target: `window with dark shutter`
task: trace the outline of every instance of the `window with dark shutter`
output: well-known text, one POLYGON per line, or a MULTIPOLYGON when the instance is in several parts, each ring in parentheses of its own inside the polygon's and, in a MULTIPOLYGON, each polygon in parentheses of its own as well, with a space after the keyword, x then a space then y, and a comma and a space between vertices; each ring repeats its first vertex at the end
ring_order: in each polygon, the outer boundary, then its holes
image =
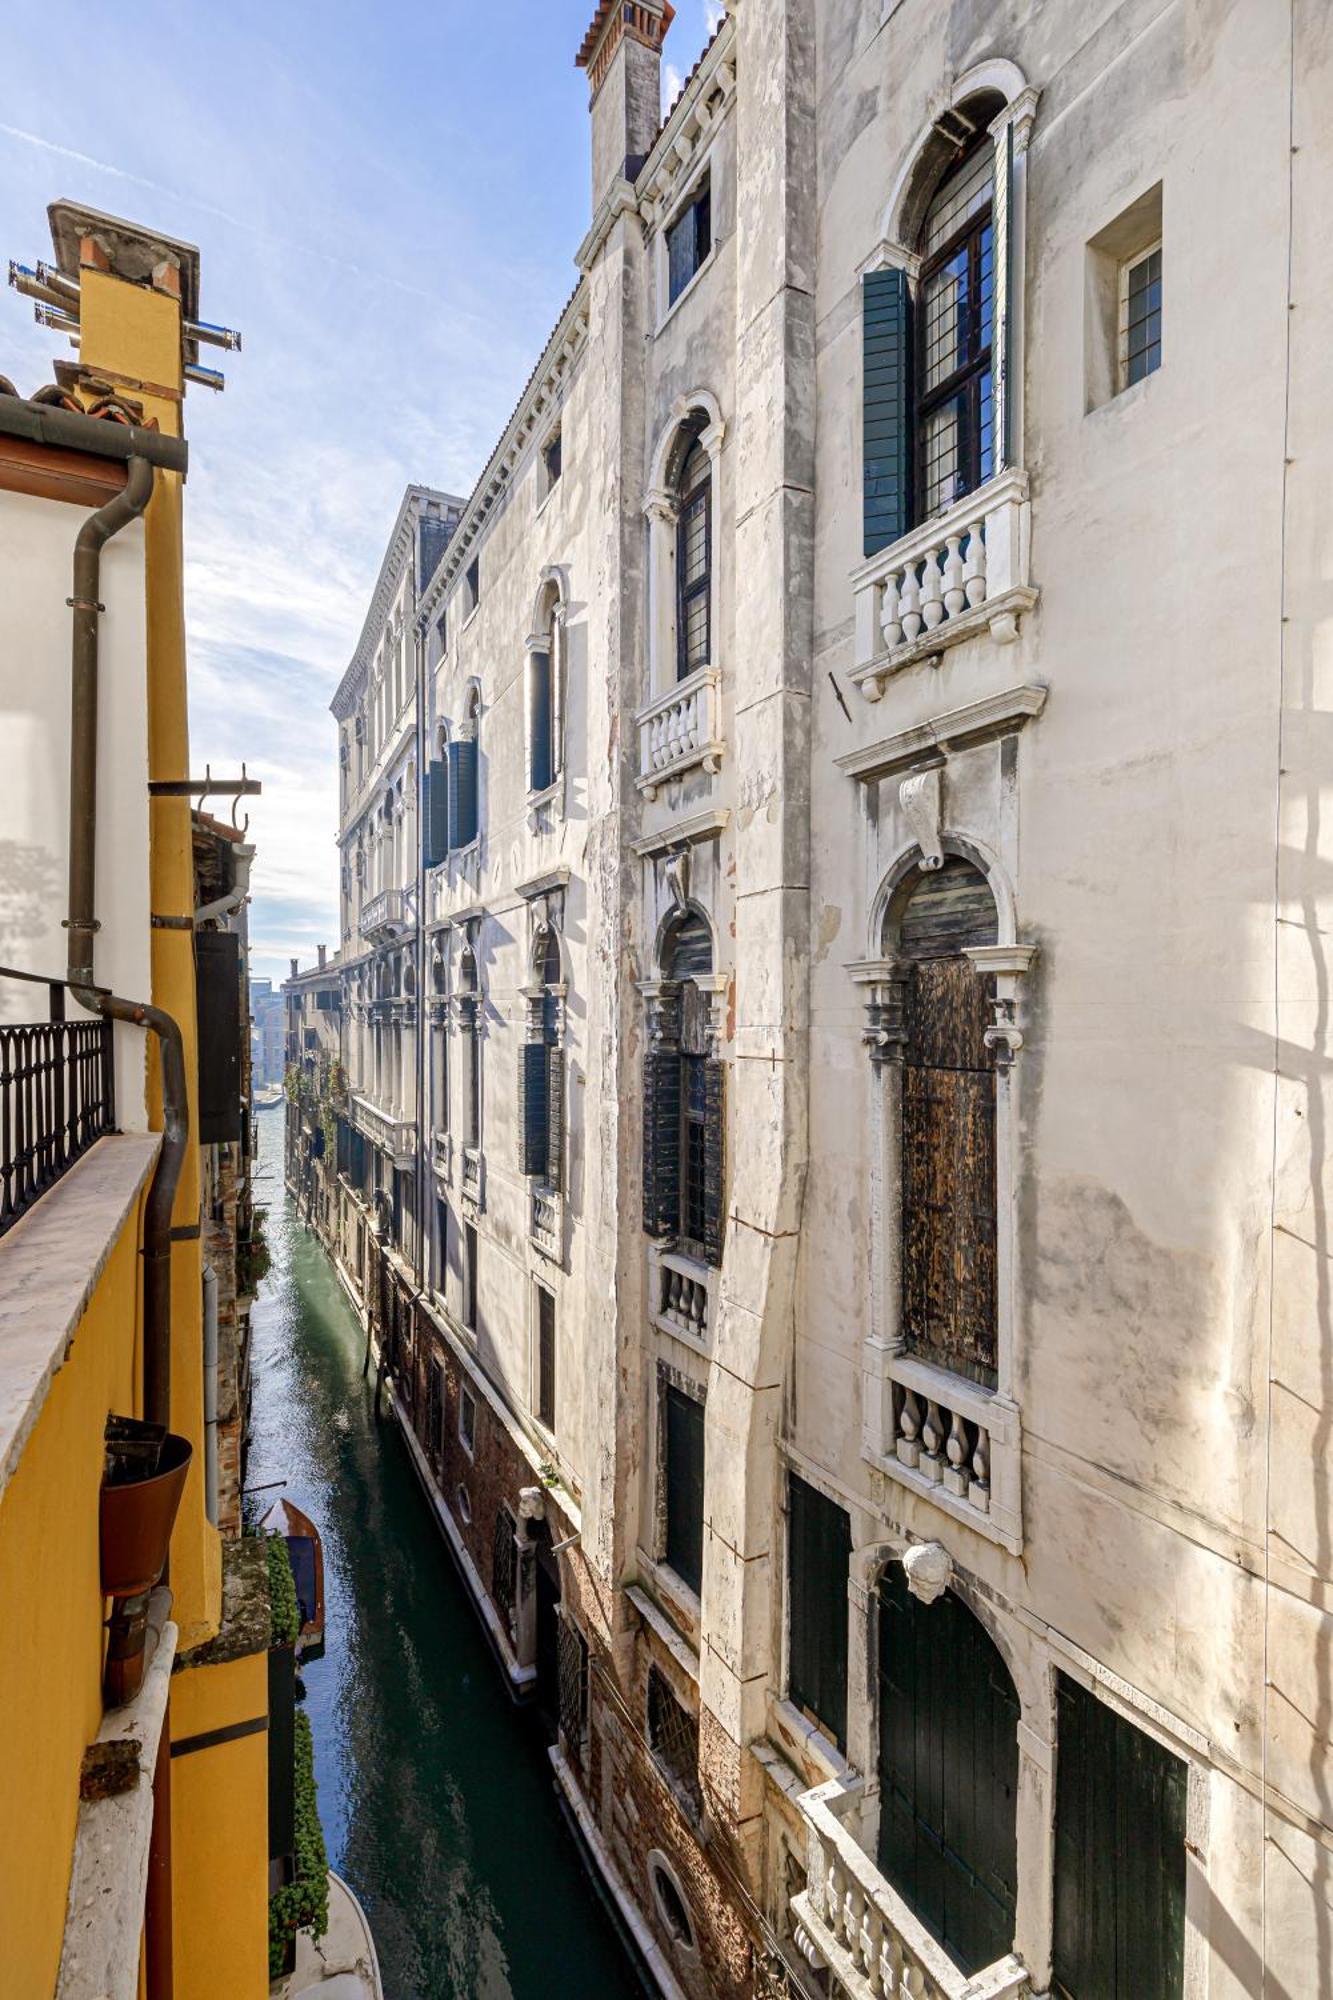
POLYGON ((851 1550, 851 1530, 848 1512, 792 1473, 788 1478, 788 1699, 824 1725, 842 1750, 846 1747, 848 1640, 848 1586, 851 1550))
POLYGON ((555 782, 552 660, 549 652, 533 652, 528 655, 528 711, 529 791, 544 792, 555 782))
POLYGON ((704 1460, 705 1438, 704 1405, 671 1383, 663 1383, 666 1511, 665 1559, 674 1572, 697 1596, 701 1592, 704 1512, 704 1460))
POLYGON ((1058 1678, 1056 1784, 1053 1991, 1071 2000, 1178 2000, 1183 1990, 1186 1871, 1187 1764, 1077 1683, 1061 1674, 1058 1678))
POLYGON ((556 1332, 554 1295, 539 1285, 536 1289, 537 1313, 537 1419, 548 1430, 554 1430, 556 1413, 556 1332))
POLYGON ((563 1184, 564 1083, 564 1052, 556 1046, 546 1048, 547 1076, 546 1112, 547 1116, 545 1184, 555 1191, 561 1191, 563 1184))
POLYGON ((680 1228, 681 1057, 677 1048, 651 1047, 644 1057, 643 1201, 645 1231, 653 1237, 675 1236, 680 1228))
POLYGON ((201 1143, 224 1143, 239 1139, 241 1132, 241 1079, 242 1019, 240 937, 232 931, 200 930, 195 934, 196 998, 198 1033, 198 1112, 199 1136, 201 1143))
POLYGON ((449 848, 456 849, 467 847, 478 835, 478 747, 475 738, 461 738, 448 744, 447 815, 449 848))
POLYGON ((668 271, 668 304, 674 304, 710 253, 712 245, 711 214, 711 186, 706 177, 686 205, 667 229, 666 244, 668 271))
POLYGON ((870 557, 908 532, 912 519, 911 473, 912 311, 906 272, 896 269, 870 271, 863 280, 863 550, 870 557))
POLYGON ((480 565, 478 556, 468 565, 465 577, 468 614, 476 607, 480 598, 480 565))
POLYGON ((519 1053, 519 1125, 521 1156, 521 1171, 526 1175, 545 1175, 549 1156, 548 1095, 548 1050, 543 1042, 530 1042, 521 1046, 519 1053))
POLYGON ((430 761, 426 775, 424 864, 428 868, 439 866, 446 859, 449 846, 449 787, 447 762, 442 758, 430 761))
POLYGON ((991 981, 978 974, 963 949, 996 941, 996 908, 985 880, 969 862, 951 856, 940 870, 918 875, 900 919, 897 956, 906 961, 901 1126, 902 1326, 905 1349, 989 1387, 995 1383, 996 1190, 994 1065, 984 1035, 992 1020, 991 981))

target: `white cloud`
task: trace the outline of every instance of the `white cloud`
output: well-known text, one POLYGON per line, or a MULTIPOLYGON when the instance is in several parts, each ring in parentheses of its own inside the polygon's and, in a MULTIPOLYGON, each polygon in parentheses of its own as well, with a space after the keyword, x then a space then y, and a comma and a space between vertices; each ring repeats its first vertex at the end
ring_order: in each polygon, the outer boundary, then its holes
POLYGON ((662 111, 664 116, 669 112, 681 90, 683 81, 681 73, 673 64, 668 62, 663 67, 661 77, 661 95, 662 111))

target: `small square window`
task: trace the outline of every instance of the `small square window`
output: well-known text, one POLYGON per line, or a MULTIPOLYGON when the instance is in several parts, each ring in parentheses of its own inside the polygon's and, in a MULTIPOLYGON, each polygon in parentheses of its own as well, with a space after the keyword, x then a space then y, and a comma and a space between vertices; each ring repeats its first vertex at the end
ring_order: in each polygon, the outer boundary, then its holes
POLYGON ((548 494, 562 476, 562 433, 558 428, 547 441, 542 450, 542 460, 544 479, 544 492, 548 494))
POLYGON ((706 176, 666 231, 666 248, 668 275, 668 305, 674 304, 707 258, 712 247, 710 179, 706 176))
POLYGON ((459 1417, 459 1440, 470 1457, 475 1453, 476 1407, 475 1399, 469 1391, 463 1389, 460 1394, 459 1417))
POLYGON ((1160 367, 1162 346, 1162 247, 1160 242, 1141 255, 1121 265, 1119 288, 1118 347, 1120 388, 1132 386, 1160 367))

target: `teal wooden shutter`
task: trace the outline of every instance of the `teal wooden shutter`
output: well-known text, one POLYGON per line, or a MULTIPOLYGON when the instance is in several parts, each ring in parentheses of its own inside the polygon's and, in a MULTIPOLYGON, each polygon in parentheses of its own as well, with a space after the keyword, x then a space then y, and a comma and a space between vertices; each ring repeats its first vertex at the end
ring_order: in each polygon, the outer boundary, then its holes
POLYGON ((666 1502, 666 1560, 675 1573, 697 1595, 701 1590, 704 1510, 704 1405, 670 1384, 665 1386, 666 1502))
POLYGON ((1085 2000, 1178 2000, 1182 1991, 1186 1872, 1185 1861, 1187 1766, 1073 1680, 1058 1676, 1054 1956, 1055 1989, 1085 2000))
POLYGON ((911 483, 912 305, 906 273, 898 268, 868 272, 863 280, 863 550, 868 558, 907 533, 911 525, 911 483))
POLYGON ((643 1197, 644 1227, 649 1235, 657 1237, 675 1235, 679 1228, 680 1190, 681 1059, 675 1048, 650 1048, 644 1059, 643 1197))
POLYGON ((478 810, 477 745, 475 739, 461 739, 448 744, 448 812, 449 848, 455 849, 467 846, 476 838, 478 827, 478 810))
POLYGON ((554 781, 554 752, 551 707, 552 668, 550 654, 533 652, 528 657, 528 715, 529 791, 545 791, 554 781))
POLYGON ((547 1126, 547 1149, 545 1175, 547 1185, 558 1192, 562 1186, 564 1107, 564 1065, 563 1050, 549 1046, 545 1050, 547 1069, 546 1092, 547 1126))
POLYGON ((446 858, 449 846, 449 822, 448 811, 449 795, 448 770, 444 759, 430 761, 426 775, 425 846, 425 867, 439 866, 446 858))
POLYGON ((521 1047, 519 1069, 519 1126, 522 1172, 526 1175, 545 1175, 547 1161, 547 1049, 542 1042, 528 1042, 521 1047))
POLYGON ((789 1699, 815 1716, 833 1735, 840 1749, 846 1748, 848 1637, 848 1586, 851 1550, 850 1520, 845 1510, 792 1473, 788 1477, 788 1527, 789 1699))
POLYGON ((725 1221, 725 1066, 721 1061, 710 1059, 704 1062, 704 1250, 707 1262, 714 1267, 721 1266, 725 1221))

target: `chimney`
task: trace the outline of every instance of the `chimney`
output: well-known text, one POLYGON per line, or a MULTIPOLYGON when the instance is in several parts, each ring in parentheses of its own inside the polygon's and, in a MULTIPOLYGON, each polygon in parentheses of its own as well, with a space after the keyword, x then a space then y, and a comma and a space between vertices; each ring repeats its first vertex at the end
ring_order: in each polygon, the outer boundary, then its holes
POLYGON ((293 956, 290 960, 290 977, 294 980, 299 976, 299 958, 293 956))
POLYGON ((318 969, 323 971, 326 967, 326 945, 322 943, 317 946, 318 964, 318 969))
POLYGON ((576 65, 589 73, 592 171, 592 208, 594 215, 619 179, 634 180, 661 126, 660 67, 662 45, 675 12, 669 0, 600 0, 576 58, 576 65))

